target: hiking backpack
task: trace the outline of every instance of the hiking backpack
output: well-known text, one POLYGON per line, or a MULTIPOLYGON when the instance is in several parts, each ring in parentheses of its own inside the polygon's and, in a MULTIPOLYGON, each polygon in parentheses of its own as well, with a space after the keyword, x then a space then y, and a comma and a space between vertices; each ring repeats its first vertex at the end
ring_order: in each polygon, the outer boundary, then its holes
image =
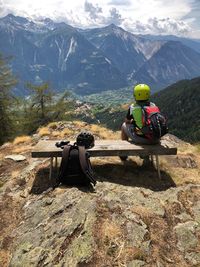
POLYGON ((62 158, 56 185, 62 184, 76 186, 88 186, 92 183, 94 185, 96 184, 96 180, 94 179, 94 175, 89 158, 89 153, 87 152, 86 151, 84 146, 79 146, 75 143, 72 145, 68 144, 64 145, 62 153, 62 158))
POLYGON ((155 105, 145 106, 142 107, 141 106, 143 115, 142 116, 143 127, 141 128, 138 127, 142 132, 148 139, 158 139, 167 133, 168 131, 167 119, 165 115, 160 112, 159 108, 155 105))

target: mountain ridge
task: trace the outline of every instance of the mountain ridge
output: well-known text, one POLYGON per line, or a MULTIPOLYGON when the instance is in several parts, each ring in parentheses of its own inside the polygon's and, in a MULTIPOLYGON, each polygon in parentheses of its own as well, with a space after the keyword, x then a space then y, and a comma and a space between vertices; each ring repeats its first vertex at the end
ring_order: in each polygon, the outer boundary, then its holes
POLYGON ((186 46, 182 44, 178 41, 169 41, 164 43, 160 49, 141 67, 135 75, 135 79, 140 83, 144 80, 144 83, 151 84, 153 83, 156 88, 163 88, 179 80, 186 79, 190 78, 190 73, 193 71, 194 77, 198 76, 200 72, 200 64, 199 66, 200 59, 200 53, 197 52, 186 46))
MULTIPOLYGON (((162 40, 133 34, 113 24, 100 28, 81 30, 73 27, 64 23, 57 23, 47 18, 38 22, 34 22, 24 18, 9 15, 0 19, 0 36, 2 41, 0 44, 0 50, 3 54, 15 56, 11 64, 13 71, 20 77, 20 81, 16 90, 21 94, 27 93, 24 84, 28 81, 34 83, 40 83, 46 81, 50 82, 56 91, 73 90, 79 94, 89 94, 111 89, 113 90, 122 88, 140 82, 144 82, 144 78, 146 77, 154 91, 159 90, 176 81, 185 78, 194 78, 199 71, 200 65, 199 55, 197 51, 191 48, 192 50, 185 49, 184 43, 172 40, 175 49, 166 57, 165 52, 158 54, 170 41, 163 38, 162 40), (167 75, 168 70, 165 65, 171 68, 171 73, 174 73, 173 66, 169 64, 172 56, 177 63, 176 74, 173 78, 167 75), (182 61, 176 56, 180 51, 184 52, 182 56, 188 59, 182 61), (155 73, 155 79, 148 74, 152 71, 151 63, 154 58, 153 68, 155 73), (159 74, 161 60, 163 61, 162 69, 163 75, 159 74), (190 56, 194 58, 194 62, 189 60, 190 56), (73 50, 73 53, 68 54, 68 52, 73 50), (78 44, 77 40, 72 42, 78 37, 78 44), (70 58, 71 62, 66 62, 70 58)), ((193 42, 193 46, 200 47, 200 43, 188 40, 188 42, 193 42)))

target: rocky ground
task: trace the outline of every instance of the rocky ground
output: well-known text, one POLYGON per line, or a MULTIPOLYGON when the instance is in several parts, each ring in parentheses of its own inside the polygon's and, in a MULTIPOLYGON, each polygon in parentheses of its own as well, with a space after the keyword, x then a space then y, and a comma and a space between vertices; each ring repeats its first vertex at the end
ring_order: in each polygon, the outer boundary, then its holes
POLYGON ((78 267, 98 267, 121 266, 135 267, 144 266, 153 267, 178 266, 182 267, 191 266, 200 266, 200 156, 197 148, 178 139, 171 135, 165 137, 178 147, 178 156, 161 157, 161 168, 162 180, 158 180, 156 171, 153 167, 143 166, 142 160, 136 157, 130 157, 128 161, 123 163, 116 157, 92 159, 92 163, 97 179, 95 190, 84 188, 59 187, 52 191, 48 178, 49 160, 32 159, 30 153, 34 146, 40 138, 51 139, 73 139, 81 130, 86 129, 92 131, 96 138, 114 139, 119 137, 119 133, 114 133, 98 126, 85 124, 80 122, 61 122, 39 130, 37 134, 29 138, 22 138, 3 145, 0 150, 0 266, 27 267, 31 266, 38 267, 47 266, 78 267), (25 158, 17 158, 10 155, 21 155, 25 158))

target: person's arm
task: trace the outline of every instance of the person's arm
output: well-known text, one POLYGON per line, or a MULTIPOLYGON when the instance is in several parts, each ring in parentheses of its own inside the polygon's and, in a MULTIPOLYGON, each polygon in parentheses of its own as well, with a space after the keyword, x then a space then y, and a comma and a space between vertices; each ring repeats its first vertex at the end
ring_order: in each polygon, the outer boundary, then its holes
POLYGON ((125 123, 130 124, 133 122, 133 119, 129 119, 125 118, 125 123))
POLYGON ((130 112, 130 106, 129 108, 125 118, 125 123, 129 124, 133 123, 133 116, 130 112))

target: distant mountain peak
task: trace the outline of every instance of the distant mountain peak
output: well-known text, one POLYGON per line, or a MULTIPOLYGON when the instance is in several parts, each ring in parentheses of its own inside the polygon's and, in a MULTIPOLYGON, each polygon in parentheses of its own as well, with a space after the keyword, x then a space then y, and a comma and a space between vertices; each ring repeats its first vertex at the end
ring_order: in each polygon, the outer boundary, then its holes
POLYGON ((56 22, 49 18, 43 18, 39 20, 36 20, 35 23, 38 24, 42 24, 46 27, 51 30, 53 30, 57 28, 61 28, 65 27, 69 28, 74 29, 73 27, 69 25, 64 22, 56 22))
POLYGON ((106 27, 116 29, 117 28, 121 28, 119 27, 113 23, 110 24, 106 27))
POLYGON ((27 18, 22 17, 13 15, 14 14, 8 14, 8 15, 2 18, 0 18, 0 26, 1 28, 11 32, 23 30, 34 31, 39 31, 39 29, 37 25, 32 21, 27 18))
POLYGON ((9 14, 6 16, 0 19, 3 21, 9 23, 13 23, 24 24, 30 21, 28 19, 24 17, 16 16, 10 13, 11 14, 9 14))
POLYGON ((17 17, 10 13, 8 14, 4 17, 3 18, 3 19, 7 19, 12 18, 10 19, 15 18, 17 17))
POLYGON ((24 30, 32 32, 47 32, 50 30, 54 30, 59 28, 63 28, 74 29, 73 27, 63 22, 56 22, 49 18, 42 18, 33 20, 27 18, 16 16, 12 14, 8 14, 8 15, 2 18, 0 18, 0 25, 4 28, 6 28, 14 30, 24 30))
POLYGON ((126 32, 124 29, 118 26, 113 23, 111 24, 110 24, 104 27, 103 29, 107 29, 115 31, 118 30, 116 31, 126 32))

